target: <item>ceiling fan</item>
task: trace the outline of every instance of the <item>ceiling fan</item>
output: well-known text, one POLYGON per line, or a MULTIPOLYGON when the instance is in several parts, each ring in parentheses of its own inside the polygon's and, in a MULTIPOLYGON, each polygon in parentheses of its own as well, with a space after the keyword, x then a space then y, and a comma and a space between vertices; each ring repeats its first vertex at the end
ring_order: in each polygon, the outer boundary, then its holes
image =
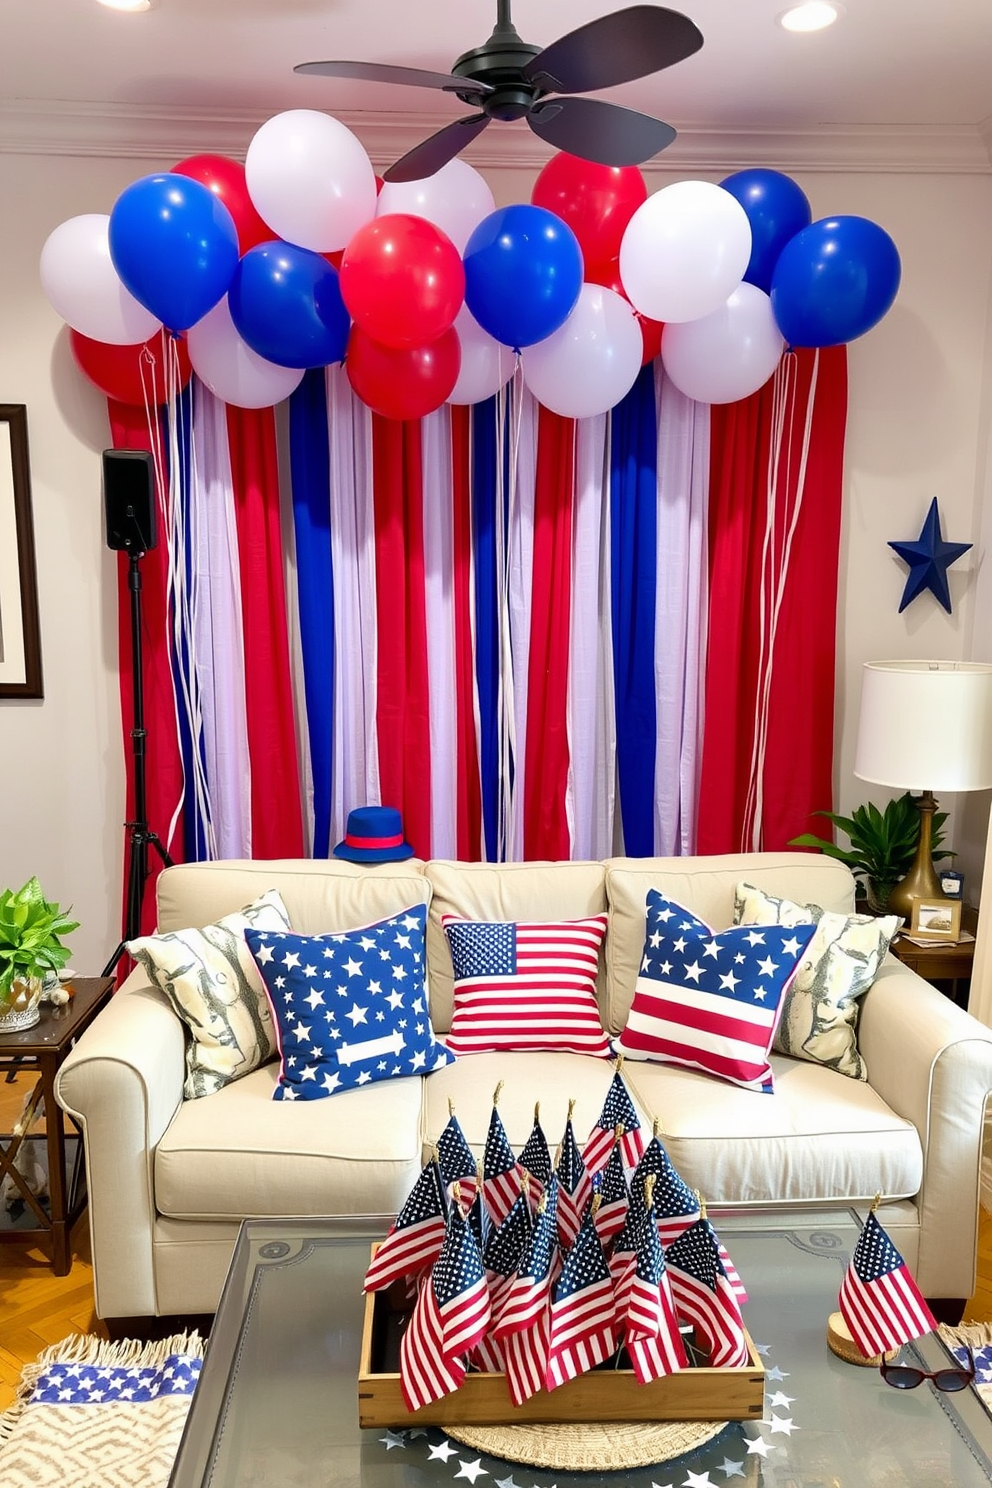
POLYGON ((652 74, 690 56, 703 45, 703 36, 688 16, 656 5, 637 5, 599 17, 540 49, 521 40, 510 18, 510 0, 497 0, 497 22, 487 42, 459 57, 449 73, 368 62, 328 60, 300 63, 294 72, 432 88, 453 94, 480 111, 451 123, 421 142, 385 171, 386 182, 414 181, 434 174, 486 128, 492 119, 507 121, 525 118, 532 131, 552 146, 592 162, 616 166, 638 164, 670 145, 677 131, 659 119, 597 99, 568 96, 610 87, 652 74))

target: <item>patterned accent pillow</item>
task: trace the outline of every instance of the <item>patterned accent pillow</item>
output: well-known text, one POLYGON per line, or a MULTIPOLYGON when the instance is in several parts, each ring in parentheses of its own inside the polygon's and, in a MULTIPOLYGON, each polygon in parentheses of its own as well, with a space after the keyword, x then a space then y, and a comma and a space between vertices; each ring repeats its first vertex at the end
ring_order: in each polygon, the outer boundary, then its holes
POLYGON ((454 1061, 451 1053, 436 1041, 430 1019, 425 980, 426 905, 418 904, 392 917, 355 930, 316 936, 248 930, 245 937, 264 982, 275 1021, 281 1064, 274 1100, 314 1100, 375 1081, 429 1073, 454 1061))
POLYGON ((685 908, 652 888, 647 894, 645 947, 626 1028, 613 1047, 628 1058, 676 1064, 708 1073, 745 1088, 771 1093, 774 1076, 768 1061, 782 1002, 815 929, 811 926, 728 929, 718 933, 685 908))
POLYGON ((445 914, 441 919, 451 952, 454 971, 454 1011, 446 1043, 455 1055, 501 1050, 553 1050, 610 1057, 609 1042, 601 1023, 595 992, 599 953, 608 927, 605 914, 564 922, 476 922, 445 914))
POLYGON ((787 991, 774 1048, 781 1052, 825 1065, 855 1079, 867 1080, 867 1070, 856 1040, 859 1005, 857 999, 870 988, 890 944, 903 922, 898 916, 877 917, 861 914, 848 915, 827 911, 814 904, 801 905, 769 894, 743 881, 735 889, 735 923, 745 925, 814 925, 816 929, 795 979, 787 991))
POLYGON ((143 966, 152 984, 163 993, 187 1028, 185 1098, 195 1099, 215 1092, 264 1063, 276 1052, 275 1036, 262 980, 244 941, 246 928, 289 929, 290 917, 278 890, 270 890, 242 909, 206 927, 161 933, 129 942, 128 952, 143 966))

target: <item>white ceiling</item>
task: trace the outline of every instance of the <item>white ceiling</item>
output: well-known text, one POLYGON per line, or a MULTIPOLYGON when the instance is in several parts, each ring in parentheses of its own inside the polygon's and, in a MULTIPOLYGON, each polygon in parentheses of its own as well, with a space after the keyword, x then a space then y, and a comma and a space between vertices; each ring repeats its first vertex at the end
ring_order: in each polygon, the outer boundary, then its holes
MULTIPOLYGON (((293 75, 294 62, 342 57, 448 70, 459 54, 484 42, 495 23, 496 0, 158 0, 155 10, 133 15, 114 12, 90 0, 5 0, 0 45, 0 148, 23 148, 17 121, 54 116, 75 120, 76 134, 108 111, 139 126, 148 117, 259 120, 293 106, 323 109, 347 120, 394 121, 417 137, 467 111, 457 100, 427 89, 361 84, 293 75)), ((787 0, 676 0, 705 35, 702 51, 670 69, 599 96, 663 117, 685 133, 808 135, 819 130, 909 130, 920 136, 933 131, 981 142, 983 166, 992 129, 992 0, 846 0, 846 13, 834 27, 817 35, 789 35, 775 21, 787 0)), ((542 46, 607 10, 622 8, 589 0, 515 0, 512 17, 523 40, 542 46)), ((504 154, 511 158, 520 127, 493 124, 483 139, 505 132, 504 154)))

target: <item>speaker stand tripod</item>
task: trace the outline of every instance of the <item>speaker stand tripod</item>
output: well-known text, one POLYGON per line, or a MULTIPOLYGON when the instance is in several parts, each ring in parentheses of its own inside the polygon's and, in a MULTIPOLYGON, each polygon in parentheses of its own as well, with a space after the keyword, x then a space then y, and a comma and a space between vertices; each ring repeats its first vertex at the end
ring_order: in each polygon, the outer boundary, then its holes
POLYGON ((164 866, 172 866, 172 860, 158 836, 148 825, 146 798, 146 768, 143 696, 143 665, 141 615, 141 594, 142 584, 139 562, 143 554, 129 550, 128 586, 130 595, 133 701, 132 727, 130 731, 134 789, 134 819, 125 823, 128 845, 128 881, 123 937, 101 974, 106 977, 113 974, 128 942, 139 936, 144 890, 148 875, 148 849, 153 847, 164 866))

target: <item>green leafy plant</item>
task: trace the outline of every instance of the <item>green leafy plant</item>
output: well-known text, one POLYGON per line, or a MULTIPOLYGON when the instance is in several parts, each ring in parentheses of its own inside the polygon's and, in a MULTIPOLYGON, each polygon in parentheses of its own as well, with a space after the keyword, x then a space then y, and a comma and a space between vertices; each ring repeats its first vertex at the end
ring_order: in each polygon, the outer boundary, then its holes
POLYGON ((77 929, 79 924, 64 914, 58 904, 46 900, 37 877, 33 875, 19 890, 6 889, 0 895, 0 1006, 10 1001, 14 982, 39 977, 61 970, 69 959, 69 952, 60 938, 77 929))
MULTIPOLYGON (((871 908, 883 911, 890 893, 911 866, 919 840, 920 816, 912 794, 907 793, 889 801, 883 811, 871 803, 858 806, 850 817, 824 810, 813 813, 825 817, 850 840, 850 848, 844 848, 831 841, 807 832, 791 840, 789 845, 814 847, 847 864, 858 879, 871 908)), ((947 813, 938 811, 932 819, 931 844, 933 860, 954 857, 953 852, 937 850, 942 842, 947 813)))

